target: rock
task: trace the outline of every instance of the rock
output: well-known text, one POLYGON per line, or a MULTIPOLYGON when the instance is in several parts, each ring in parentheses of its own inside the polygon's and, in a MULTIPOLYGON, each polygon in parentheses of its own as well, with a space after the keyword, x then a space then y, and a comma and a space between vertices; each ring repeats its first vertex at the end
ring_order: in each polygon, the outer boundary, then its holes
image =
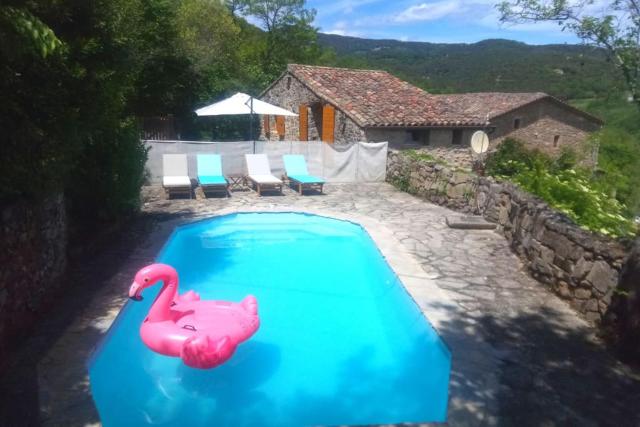
POLYGON ((540 248, 540 256, 545 263, 548 264, 553 264, 555 258, 555 254, 552 250, 545 246, 541 245, 540 248))
POLYGON ((598 291, 604 294, 610 289, 616 287, 618 280, 618 272, 611 268, 605 261, 600 260, 595 262, 591 270, 585 279, 592 284, 598 291))
POLYGON ((499 208, 498 217, 498 223, 504 226, 508 223, 509 219, 509 210, 506 206, 502 206, 499 208))
POLYGON ((560 281, 557 286, 556 292, 563 298, 567 299, 571 298, 571 293, 569 287, 569 286, 566 282, 562 281, 560 281))
POLYGON ((593 266, 593 262, 587 261, 583 255, 578 261, 575 266, 573 270, 572 275, 577 281, 584 279, 586 275, 590 272, 593 266))
POLYGON ((579 288, 574 291, 574 296, 576 299, 585 300, 591 297, 592 293, 593 292, 589 289, 579 288))
POLYGON ((584 305, 584 310, 591 312, 597 312, 598 310, 598 301, 595 299, 589 299, 584 305))
POLYGON ((608 308, 608 304, 607 304, 601 300, 601 301, 598 302, 598 310, 601 315, 604 315, 606 312, 608 308))
POLYGON ((595 323, 600 321, 601 319, 601 315, 597 312, 588 312, 584 314, 584 316, 587 321, 595 323))

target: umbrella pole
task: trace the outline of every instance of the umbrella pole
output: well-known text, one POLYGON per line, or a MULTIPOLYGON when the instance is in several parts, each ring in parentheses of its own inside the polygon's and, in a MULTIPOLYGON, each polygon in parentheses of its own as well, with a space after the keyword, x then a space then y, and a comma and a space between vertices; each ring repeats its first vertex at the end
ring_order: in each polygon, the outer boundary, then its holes
POLYGON ((255 140, 253 134, 253 113, 254 115, 253 106, 253 97, 250 97, 250 137, 252 141, 253 145, 253 154, 257 153, 256 152, 256 145, 255 140))

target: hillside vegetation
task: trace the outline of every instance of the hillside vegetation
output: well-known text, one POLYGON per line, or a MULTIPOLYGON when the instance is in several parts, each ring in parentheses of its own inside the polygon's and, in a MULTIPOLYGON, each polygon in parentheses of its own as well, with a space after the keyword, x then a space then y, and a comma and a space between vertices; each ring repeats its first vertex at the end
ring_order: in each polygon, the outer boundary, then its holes
POLYGON ((319 34, 318 43, 335 51, 335 64, 370 68, 383 69, 408 80, 433 93, 496 91, 514 92, 519 91, 538 91, 550 93, 563 99, 590 98, 623 89, 623 83, 619 73, 608 60, 602 50, 580 45, 550 45, 534 46, 510 40, 488 40, 471 44, 439 44, 420 42, 404 42, 392 40, 374 40, 323 34, 319 34))

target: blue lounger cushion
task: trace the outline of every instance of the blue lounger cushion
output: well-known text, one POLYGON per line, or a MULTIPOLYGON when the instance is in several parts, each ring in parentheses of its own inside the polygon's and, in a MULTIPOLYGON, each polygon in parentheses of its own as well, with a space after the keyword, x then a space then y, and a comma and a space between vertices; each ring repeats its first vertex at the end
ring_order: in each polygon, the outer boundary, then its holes
POLYGON ((304 184, 309 184, 316 183, 320 184, 325 182, 323 179, 315 176, 307 175, 286 175, 290 178, 289 179, 300 182, 304 184))
POLYGON ((216 154, 197 154, 197 161, 198 179, 201 185, 226 185, 227 182, 222 173, 221 156, 216 154))
POLYGON ((284 155, 283 157, 286 173, 290 179, 306 184, 311 184, 316 183, 320 184, 325 182, 324 179, 315 176, 309 175, 305 159, 303 155, 284 155))
POLYGON ((226 185, 227 183, 226 179, 222 176, 200 176, 199 174, 198 178, 200 185, 226 185))

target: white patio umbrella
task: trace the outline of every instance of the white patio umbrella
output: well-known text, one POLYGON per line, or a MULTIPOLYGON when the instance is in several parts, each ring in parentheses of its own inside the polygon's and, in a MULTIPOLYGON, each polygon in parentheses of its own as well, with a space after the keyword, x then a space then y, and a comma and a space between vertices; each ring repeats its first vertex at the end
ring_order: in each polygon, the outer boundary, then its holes
MULTIPOLYGON (((236 115, 250 115, 250 123, 253 123, 253 114, 264 115, 299 116, 297 114, 282 108, 254 98, 249 95, 242 93, 235 93, 237 94, 223 100, 199 109, 195 111, 198 116, 236 115)), ((252 141, 254 140, 253 135, 253 129, 250 125, 250 136, 252 141)), ((254 142, 254 153, 255 151, 255 140, 254 142)))

